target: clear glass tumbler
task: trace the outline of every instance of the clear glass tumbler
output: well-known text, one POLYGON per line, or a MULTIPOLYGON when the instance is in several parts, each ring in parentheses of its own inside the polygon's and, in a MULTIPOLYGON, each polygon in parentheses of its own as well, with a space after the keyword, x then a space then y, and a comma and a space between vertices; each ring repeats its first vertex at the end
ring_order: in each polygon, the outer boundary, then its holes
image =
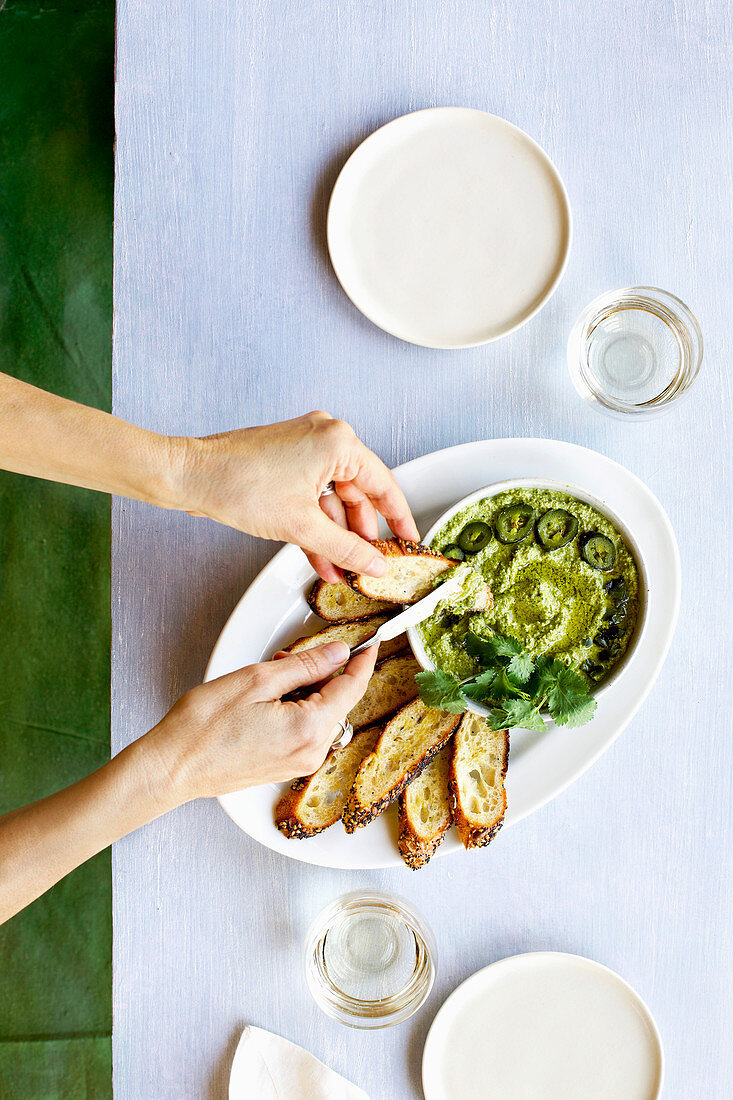
POLYGON ((305 952, 306 977, 310 991, 321 1009, 338 1022, 355 1028, 376 1029, 402 1022, 412 1016, 425 1001, 434 983, 436 951, 432 934, 421 915, 402 899, 381 892, 354 892, 337 898, 316 917, 306 937, 305 952))
POLYGON ((633 287, 603 294, 588 305, 575 323, 568 342, 568 365, 575 388, 587 403, 610 415, 625 418, 646 419, 665 411, 688 392, 700 369, 703 351, 702 335, 697 321, 686 305, 672 294, 652 287, 633 287))

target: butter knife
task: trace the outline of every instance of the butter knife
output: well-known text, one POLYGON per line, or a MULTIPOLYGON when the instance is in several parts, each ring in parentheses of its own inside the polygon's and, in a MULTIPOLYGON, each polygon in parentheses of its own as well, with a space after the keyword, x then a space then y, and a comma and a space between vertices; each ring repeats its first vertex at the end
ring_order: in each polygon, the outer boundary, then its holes
POLYGON ((423 621, 430 616, 439 604, 458 590, 465 579, 465 570, 456 568, 451 576, 420 600, 407 606, 403 611, 387 621, 369 638, 350 650, 350 659, 370 647, 392 639, 396 637, 410 627, 423 621))

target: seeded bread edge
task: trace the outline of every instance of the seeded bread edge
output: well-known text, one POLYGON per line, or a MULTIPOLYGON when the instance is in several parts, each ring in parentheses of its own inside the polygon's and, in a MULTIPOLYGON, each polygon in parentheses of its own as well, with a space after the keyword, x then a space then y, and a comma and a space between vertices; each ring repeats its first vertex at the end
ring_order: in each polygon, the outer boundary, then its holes
POLYGON ((449 769, 449 795, 452 818, 466 850, 487 846, 495 837, 503 825, 507 806, 505 783, 508 765, 510 747, 509 732, 504 730, 505 745, 504 760, 501 774, 503 803, 501 815, 492 825, 485 827, 472 826, 470 822, 461 809, 458 794, 458 782, 455 770, 455 755, 458 746, 456 741, 449 769))
MULTIPOLYGON (((347 833, 351 833, 371 822, 396 800, 411 780, 415 778, 452 737, 460 719, 460 715, 454 715, 455 720, 451 728, 439 742, 426 751, 420 759, 392 786, 387 794, 373 803, 366 805, 359 802, 355 789, 359 776, 358 771, 342 815, 343 824, 347 833)), ((361 767, 378 752, 384 730, 373 752, 364 757, 361 767)), ((392 715, 392 720, 399 714, 399 710, 392 715)))

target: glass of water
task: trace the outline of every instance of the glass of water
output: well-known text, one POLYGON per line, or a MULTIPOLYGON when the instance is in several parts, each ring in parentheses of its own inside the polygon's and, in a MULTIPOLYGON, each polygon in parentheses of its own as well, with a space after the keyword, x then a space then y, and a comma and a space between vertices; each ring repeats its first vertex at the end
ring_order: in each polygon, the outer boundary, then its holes
POLYGON ((338 897, 317 916, 308 933, 305 946, 306 977, 310 991, 320 1008, 338 1022, 356 1028, 377 1029, 401 1022, 412 1016, 428 997, 434 981, 436 952, 432 934, 421 915, 402 899, 381 892, 355 892, 338 897))
POLYGON ((702 335, 697 321, 686 305, 672 294, 652 287, 632 287, 604 294, 591 302, 578 319, 571 333, 568 345, 568 363, 574 386, 587 403, 613 416, 646 419, 666 410, 688 392, 700 369, 703 349, 702 335))

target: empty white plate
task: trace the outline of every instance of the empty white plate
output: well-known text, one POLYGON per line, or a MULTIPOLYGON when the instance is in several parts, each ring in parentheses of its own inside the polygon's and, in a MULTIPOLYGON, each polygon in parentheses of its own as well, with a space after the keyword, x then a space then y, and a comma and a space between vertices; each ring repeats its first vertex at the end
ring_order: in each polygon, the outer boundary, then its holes
POLYGON ((563 272, 570 247, 571 219, 567 194, 559 174, 545 152, 521 130, 502 119, 479 110, 449 107, 421 110, 392 121, 369 136, 350 157, 337 179, 329 205, 327 232, 331 260, 342 287, 361 312, 382 329, 411 343, 438 348, 473 347, 505 335, 529 319, 548 300, 563 272))
POLYGON ((423 1057, 423 1089, 427 1100, 570 1100, 655 1100, 662 1093, 663 1055, 660 1037, 651 1013, 637 993, 618 974, 584 957, 556 952, 539 952, 508 957, 478 972, 459 986, 440 1009, 428 1034, 423 1057))

